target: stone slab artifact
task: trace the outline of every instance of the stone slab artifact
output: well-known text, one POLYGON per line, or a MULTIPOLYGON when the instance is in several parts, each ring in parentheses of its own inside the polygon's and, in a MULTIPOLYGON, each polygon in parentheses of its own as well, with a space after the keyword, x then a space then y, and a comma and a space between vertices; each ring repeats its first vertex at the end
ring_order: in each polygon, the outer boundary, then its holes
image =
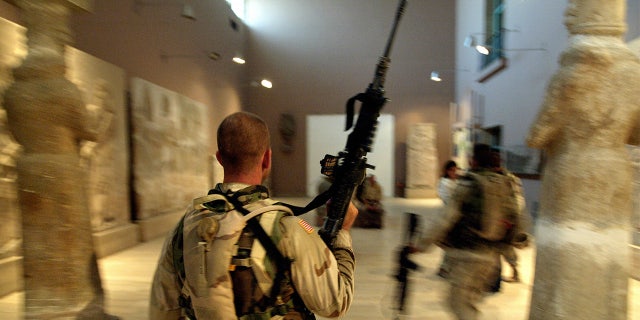
POLYGON ((437 196, 437 181, 440 173, 437 155, 436 140, 436 124, 430 123, 418 123, 410 126, 407 141, 407 166, 405 198, 433 198, 437 196))
MULTIPOLYGON (((156 225, 154 230, 146 230, 147 223, 142 221, 153 219, 164 221, 163 216, 181 214, 193 198, 207 193, 209 186, 210 157, 208 153, 209 133, 207 122, 207 107, 203 104, 140 78, 133 78, 131 82, 133 163, 133 185, 136 205, 135 215, 142 228, 143 239, 164 235, 171 227, 159 229, 156 225)), ((177 221, 170 218, 172 225, 177 221)))

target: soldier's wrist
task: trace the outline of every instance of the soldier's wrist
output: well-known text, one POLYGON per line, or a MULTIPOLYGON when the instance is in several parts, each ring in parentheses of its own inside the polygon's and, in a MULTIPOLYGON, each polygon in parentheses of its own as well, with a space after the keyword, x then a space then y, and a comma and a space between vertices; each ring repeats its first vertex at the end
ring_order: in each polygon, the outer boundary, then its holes
POLYGON ((352 239, 350 234, 347 230, 341 229, 337 234, 337 235, 334 241, 334 248, 348 248, 348 249, 352 248, 352 239))

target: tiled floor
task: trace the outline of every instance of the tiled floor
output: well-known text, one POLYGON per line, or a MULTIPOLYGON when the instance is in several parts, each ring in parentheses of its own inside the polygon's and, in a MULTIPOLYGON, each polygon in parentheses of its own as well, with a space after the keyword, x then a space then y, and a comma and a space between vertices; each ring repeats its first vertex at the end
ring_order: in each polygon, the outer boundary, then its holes
MULTIPOLYGON (((384 229, 354 229, 352 232, 357 259, 356 282, 356 297, 350 311, 343 319, 365 320, 374 319, 392 319, 393 289, 396 283, 391 276, 395 266, 395 253, 403 238, 406 225, 406 212, 414 212, 420 214, 424 223, 439 205, 438 200, 418 200, 396 198, 384 200, 386 212, 384 229)), ((107 311, 126 320, 147 320, 147 306, 150 281, 162 243, 162 239, 156 239, 110 256, 100 261, 101 272, 107 296, 107 311)), ((440 262, 441 252, 437 247, 431 252, 414 256, 414 260, 422 266, 424 270, 411 273, 408 314, 401 319, 454 319, 443 306, 442 299, 447 287, 446 282, 435 275, 436 269, 440 262)), ((522 283, 504 283, 500 293, 487 297, 480 307, 483 315, 482 319, 501 320, 527 319, 529 299, 532 282, 532 270, 535 248, 532 247, 519 252, 522 283)), ((14 293, 0 299, 0 320, 22 320, 21 313, 23 293, 14 293)), ((640 281, 630 280, 629 295, 630 308, 628 320, 640 320, 640 281)), ((306 204, 307 199, 282 199, 294 204, 306 204)), ((313 212, 304 217, 310 222, 316 221, 313 212)))

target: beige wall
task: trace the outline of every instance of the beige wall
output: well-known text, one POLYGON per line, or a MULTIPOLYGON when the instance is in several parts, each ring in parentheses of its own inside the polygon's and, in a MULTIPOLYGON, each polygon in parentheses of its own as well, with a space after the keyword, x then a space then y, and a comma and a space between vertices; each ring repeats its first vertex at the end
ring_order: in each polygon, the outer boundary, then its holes
MULTIPOLYGON (((270 76, 275 84, 271 91, 259 90, 250 91, 247 108, 265 117, 274 132, 274 163, 272 186, 278 195, 304 195, 306 170, 305 135, 305 114, 344 114, 347 99, 365 90, 373 78, 375 67, 384 50, 391 28, 398 2, 385 0, 320 1, 312 0, 249 0, 250 58, 255 64, 248 70, 253 77, 270 76), (281 141, 277 133, 277 119, 282 112, 293 113, 298 127, 292 152, 283 152, 280 147, 281 141)), ((454 98, 454 88, 452 79, 438 83, 428 80, 431 70, 453 70, 454 56, 455 1, 437 0, 433 1, 409 1, 399 26, 391 53, 391 64, 386 81, 386 97, 392 100, 384 106, 383 112, 395 116, 395 175, 397 183, 404 183, 406 170, 406 147, 407 129, 412 123, 433 122, 438 125, 438 140, 439 160, 442 164, 450 156, 449 121, 449 104, 454 98)), ((327 153, 335 154, 338 150, 326 150, 327 153)))

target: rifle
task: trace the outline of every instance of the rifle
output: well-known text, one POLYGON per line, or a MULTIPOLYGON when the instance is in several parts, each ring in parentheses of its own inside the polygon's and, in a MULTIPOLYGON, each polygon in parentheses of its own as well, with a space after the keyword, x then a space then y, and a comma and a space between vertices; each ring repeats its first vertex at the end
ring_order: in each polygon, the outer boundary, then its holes
POLYGON ((406 239, 403 245, 398 252, 398 268, 395 277, 398 282, 397 291, 397 295, 396 295, 398 304, 396 309, 399 313, 403 313, 405 310, 405 306, 409 285, 409 280, 408 276, 410 271, 420 269, 420 266, 410 259, 409 255, 415 252, 414 246, 415 244, 417 233, 417 229, 419 225, 418 215, 414 213, 408 213, 408 230, 406 239))
POLYGON ((374 78, 364 93, 360 93, 348 100, 346 107, 346 131, 352 128, 353 124, 355 101, 361 101, 361 107, 355 127, 348 137, 345 149, 336 156, 327 154, 321 162, 321 173, 334 179, 329 191, 332 196, 331 203, 328 207, 326 220, 319 234, 327 245, 331 248, 338 232, 342 227, 343 221, 353 194, 359 184, 361 184, 365 176, 366 168, 374 169, 375 167, 366 163, 366 154, 370 151, 377 126, 380 111, 387 100, 384 96, 384 85, 386 74, 390 61, 389 55, 398 24, 406 5, 407 0, 400 0, 396 13, 394 24, 383 55, 380 58, 375 71, 374 78))

